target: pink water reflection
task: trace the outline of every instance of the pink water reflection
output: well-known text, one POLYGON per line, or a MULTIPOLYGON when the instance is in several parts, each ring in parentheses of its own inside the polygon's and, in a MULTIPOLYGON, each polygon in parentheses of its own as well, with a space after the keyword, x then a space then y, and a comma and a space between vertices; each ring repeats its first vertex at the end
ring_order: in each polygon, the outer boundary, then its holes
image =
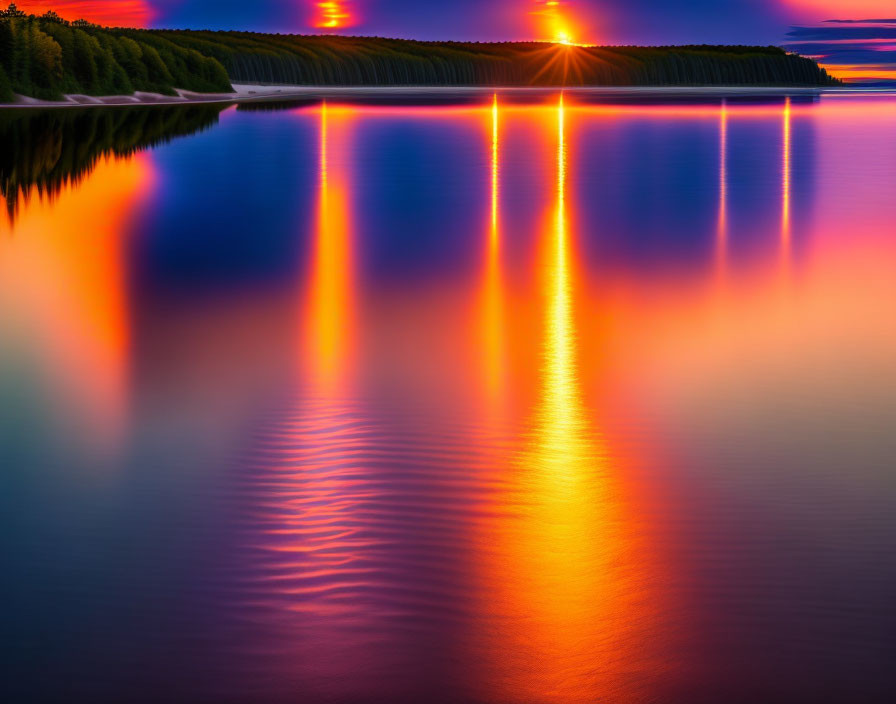
MULTIPOLYGON (((311 205, 288 224, 302 254, 275 285, 249 278, 230 286, 231 260, 178 290, 164 283, 186 260, 176 246, 158 253, 130 291, 127 219, 168 170, 194 167, 145 155, 105 162, 53 201, 25 204, 0 249, 0 312, 24 331, 71 414, 100 442, 126 443, 126 422, 164 446, 171 436, 215 461, 162 465, 153 453, 133 464, 164 485, 165 468, 193 483, 173 484, 153 512, 167 520, 172 498, 220 520, 225 568, 199 580, 214 624, 226 633, 216 685, 238 698, 266 701, 721 701, 733 690, 751 701, 806 700, 831 678, 853 683, 883 650, 874 617, 885 609, 886 563, 896 346, 889 306, 896 295, 893 102, 885 99, 832 97, 721 104, 586 104, 569 94, 526 105, 498 93, 466 106, 315 105, 264 117, 232 110, 218 127, 224 134, 259 119, 313 136, 295 143, 311 205), (133 415, 129 368, 139 371, 138 414, 133 415), (152 435, 153 425, 168 422, 176 430, 152 435)), ((273 176, 267 185, 289 204, 301 194, 273 176)), ((263 236, 221 229, 221 241, 263 236)))

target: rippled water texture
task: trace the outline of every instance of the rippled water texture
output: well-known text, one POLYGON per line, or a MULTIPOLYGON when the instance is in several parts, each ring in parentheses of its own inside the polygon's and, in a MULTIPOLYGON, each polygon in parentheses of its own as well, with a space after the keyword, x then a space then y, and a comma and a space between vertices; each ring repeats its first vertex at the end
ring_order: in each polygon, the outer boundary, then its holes
POLYGON ((213 107, 15 111, 0 114, 0 183, 7 205, 0 218, 0 422, 5 662, 13 701, 366 702, 885 702, 896 696, 896 433, 896 97, 849 95, 690 102, 614 100, 578 93, 521 100, 505 94, 411 104, 320 102, 258 110, 213 107))

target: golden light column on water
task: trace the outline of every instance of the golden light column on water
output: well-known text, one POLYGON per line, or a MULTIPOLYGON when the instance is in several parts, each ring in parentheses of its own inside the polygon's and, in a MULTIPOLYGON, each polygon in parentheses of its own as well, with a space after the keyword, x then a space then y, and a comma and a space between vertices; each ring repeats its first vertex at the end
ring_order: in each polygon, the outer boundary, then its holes
POLYGON ((325 101, 320 107, 319 186, 316 230, 309 284, 307 315, 306 354, 309 367, 308 371, 318 390, 324 393, 332 393, 344 380, 353 343, 351 335, 353 329, 352 252, 349 217, 348 186, 343 159, 345 150, 344 109, 340 108, 335 118, 325 101), (330 131, 338 126, 340 139, 334 154, 330 131))
MULTIPOLYGON (((354 698, 358 682, 340 676, 345 662, 364 662, 376 669, 389 647, 371 650, 367 641, 350 634, 361 632, 388 633, 383 617, 360 597, 380 584, 373 572, 359 567, 370 563, 377 537, 371 534, 366 508, 378 501, 377 488, 368 478, 371 434, 365 430, 371 420, 357 404, 355 377, 359 313, 353 206, 353 131, 362 110, 323 103, 319 109, 319 176, 314 227, 309 242, 309 262, 302 293, 302 330, 297 346, 298 366, 306 388, 299 388, 280 412, 264 422, 255 434, 255 453, 247 464, 250 483, 250 520, 245 542, 254 555, 249 566, 245 606, 257 617, 257 643, 278 643, 270 652, 273 672, 288 672, 313 692, 326 680, 328 693, 338 700, 354 698), (313 633, 313 639, 303 638, 302 633, 313 633)), ((296 116, 303 120, 307 111, 299 109, 296 116)))
POLYGON ((604 480, 603 453, 589 421, 580 386, 574 306, 574 286, 569 237, 567 195, 568 177, 567 110, 561 93, 556 110, 556 169, 555 212, 545 237, 542 264, 545 313, 538 398, 527 443, 517 461, 522 478, 520 503, 528 507, 513 548, 518 630, 515 636, 522 671, 516 696, 539 702, 550 692, 550 701, 585 701, 594 695, 593 664, 605 658, 600 645, 613 642, 613 627, 606 624, 606 613, 614 608, 615 600, 611 562, 619 558, 608 516, 612 506, 610 482, 604 480))
POLYGON ((647 637, 654 599, 642 576, 650 570, 632 521, 624 470, 625 457, 611 453, 602 428, 594 419, 602 408, 588 408, 583 371, 592 371, 604 362, 588 343, 587 330, 577 326, 577 310, 582 310, 591 318, 600 314, 599 305, 588 306, 587 290, 578 274, 574 201, 570 187, 568 122, 577 112, 567 106, 561 94, 555 107, 533 108, 526 114, 550 116, 542 134, 553 150, 554 179, 549 206, 539 231, 531 302, 541 314, 533 329, 537 355, 526 377, 534 380, 532 403, 507 440, 513 449, 496 465, 494 503, 486 513, 482 528, 482 627, 475 630, 481 641, 483 700, 592 704, 595 700, 632 701, 632 673, 641 668, 652 645, 647 637), (580 348, 589 350, 588 366, 579 363, 580 348))
POLYGON ((791 124, 791 99, 787 96, 783 110, 782 163, 782 196, 781 219, 781 255, 785 260, 789 258, 791 233, 791 183, 792 175, 791 152, 792 147, 791 124))
POLYGON ((546 387, 549 392, 546 397, 555 407, 558 419, 566 419, 578 409, 579 401, 573 367, 573 331, 568 252, 568 238, 566 218, 566 174, 567 157, 565 135, 565 110, 564 99, 561 92, 558 107, 557 190, 556 195, 557 202, 554 238, 553 287, 549 292, 548 334, 546 340, 546 387))
POLYGON ((727 263, 728 232, 727 204, 728 196, 727 149, 728 137, 728 116, 726 99, 721 102, 719 121, 719 164, 718 209, 716 235, 716 256, 717 274, 722 274, 727 263))
POLYGON ((491 158, 491 249, 496 251, 498 236, 498 178, 499 174, 498 157, 498 123, 499 111, 497 93, 493 95, 492 115, 492 133, 491 158))
POLYGON ((499 107, 497 94, 494 94, 490 114, 491 123, 490 152, 490 204, 488 232, 484 262, 482 290, 480 301, 483 356, 484 382, 490 401, 494 402, 498 399, 504 382, 503 309, 502 285, 500 266, 501 247, 499 225, 499 107))

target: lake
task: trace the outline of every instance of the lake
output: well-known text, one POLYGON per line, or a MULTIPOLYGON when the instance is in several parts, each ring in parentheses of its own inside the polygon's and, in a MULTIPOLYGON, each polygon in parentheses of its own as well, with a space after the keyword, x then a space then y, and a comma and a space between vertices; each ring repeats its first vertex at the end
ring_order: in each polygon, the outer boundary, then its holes
POLYGON ((896 131, 896 95, 860 93, 701 96, 546 91, 359 97, 272 104, 0 111, 0 190, 0 485, 9 701, 288 702, 885 702, 896 696, 896 131))

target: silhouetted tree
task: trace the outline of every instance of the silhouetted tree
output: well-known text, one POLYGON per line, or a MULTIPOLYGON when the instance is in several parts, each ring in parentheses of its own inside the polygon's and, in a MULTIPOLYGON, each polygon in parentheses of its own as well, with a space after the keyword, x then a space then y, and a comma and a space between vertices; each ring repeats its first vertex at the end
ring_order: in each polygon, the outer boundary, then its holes
POLYGON ((28 110, 0 111, 0 142, 5 146, 0 152, 0 198, 4 199, 10 216, 14 216, 21 199, 35 193, 51 197, 67 184, 78 181, 92 171, 98 159, 109 154, 122 156, 205 129, 216 123, 223 106, 204 105, 126 107, 109 110, 78 108, 62 110, 28 110))

